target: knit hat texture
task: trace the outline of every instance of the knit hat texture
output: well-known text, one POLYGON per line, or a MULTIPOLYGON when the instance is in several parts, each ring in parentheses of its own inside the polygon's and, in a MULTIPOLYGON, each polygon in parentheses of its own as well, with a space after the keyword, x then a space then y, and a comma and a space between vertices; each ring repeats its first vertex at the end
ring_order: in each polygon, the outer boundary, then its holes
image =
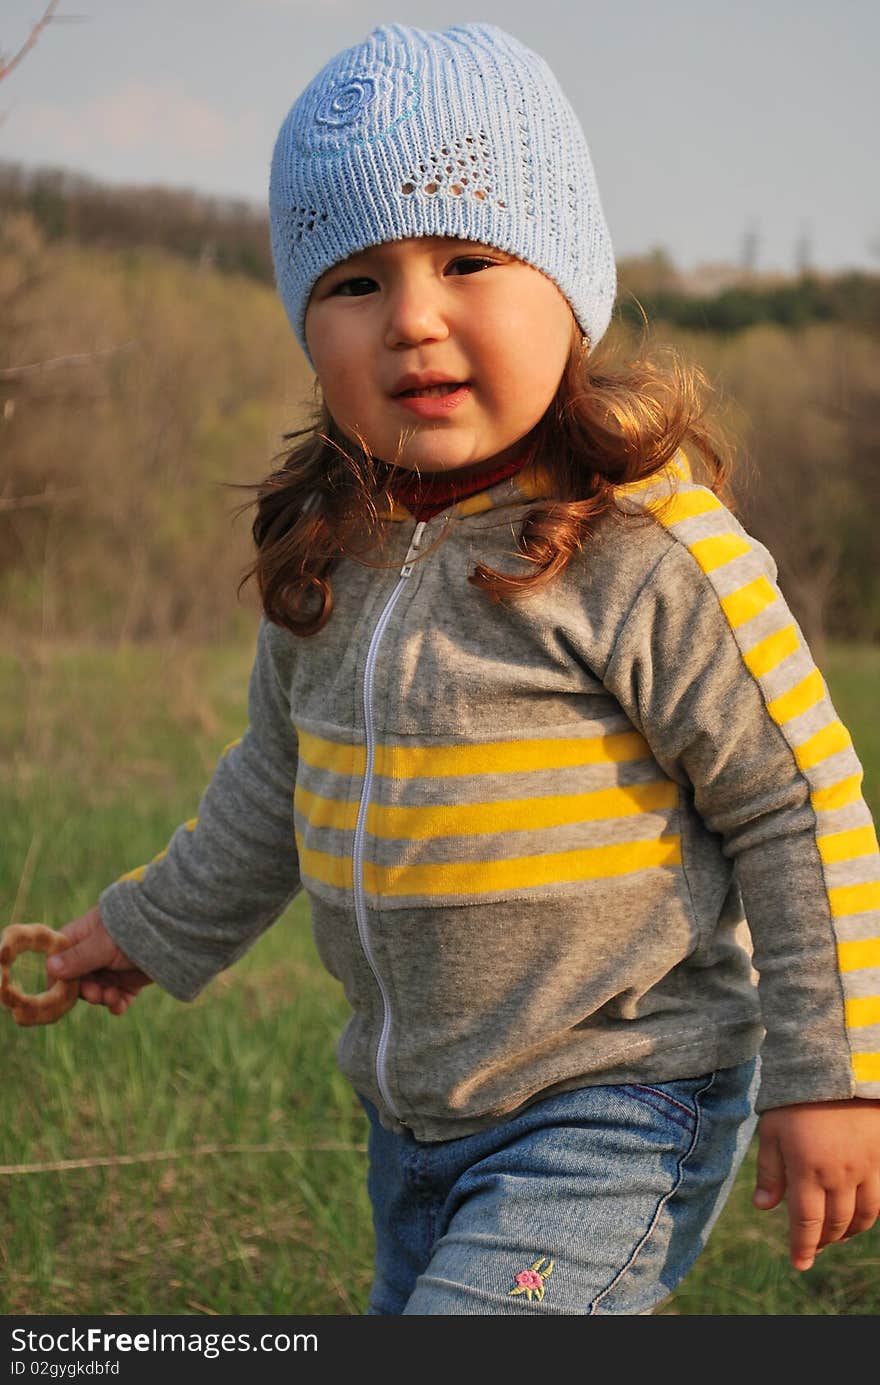
POLYGON ((442 236, 481 242, 505 251, 543 271, 564 293, 592 350, 608 327, 617 288, 614 256, 584 132, 546 60, 491 23, 470 23, 437 33, 395 23, 375 28, 365 41, 336 54, 301 93, 281 126, 272 160, 269 197, 271 241, 278 290, 296 336, 311 365, 303 327, 309 297, 317 280, 329 267, 370 246, 409 237, 442 236))

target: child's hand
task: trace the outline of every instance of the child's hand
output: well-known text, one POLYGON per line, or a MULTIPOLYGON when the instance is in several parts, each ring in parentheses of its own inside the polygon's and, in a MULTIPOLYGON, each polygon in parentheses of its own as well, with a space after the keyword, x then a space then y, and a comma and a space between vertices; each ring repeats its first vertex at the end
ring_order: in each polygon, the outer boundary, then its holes
POLYGON ((760 1118, 758 1167, 753 1204, 764 1211, 777 1206, 788 1191, 791 1264, 798 1270, 811 1268, 818 1250, 871 1228, 880 1214, 880 1101, 853 1099, 794 1105, 768 1110, 760 1118))
POLYGON ((113 1015, 121 1015, 126 1011, 142 988, 151 982, 151 978, 135 966, 121 951, 105 929, 98 906, 59 930, 74 940, 73 946, 49 958, 47 966, 50 976, 68 979, 80 978, 80 997, 90 1003, 106 1006, 113 1015))

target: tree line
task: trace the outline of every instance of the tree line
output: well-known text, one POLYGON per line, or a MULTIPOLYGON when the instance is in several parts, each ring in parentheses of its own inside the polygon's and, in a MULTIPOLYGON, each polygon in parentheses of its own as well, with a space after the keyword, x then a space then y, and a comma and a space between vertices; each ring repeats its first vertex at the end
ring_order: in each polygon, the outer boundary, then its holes
MULTIPOLYGON (((136 252, 146 246, 163 248, 195 264, 225 273, 240 273, 269 285, 274 281, 266 209, 245 200, 207 196, 188 189, 109 185, 69 170, 28 167, 0 161, 0 213, 28 212, 47 241, 69 240, 106 249, 136 252)), ((664 322, 690 331, 731 334, 765 322, 796 329, 813 322, 845 323, 870 331, 880 331, 880 276, 857 270, 827 276, 808 271, 781 283, 741 282, 707 295, 688 291, 663 251, 620 261, 620 291, 616 313, 624 323, 637 328, 643 321, 664 322)))
POLYGON ((65 169, 32 168, 0 160, 0 214, 28 213, 47 242, 68 240, 109 250, 137 251, 147 246, 165 249, 193 263, 222 272, 242 274, 266 283, 274 282, 266 211, 242 199, 211 197, 190 190, 146 185, 114 186, 65 169))
MULTIPOLYGON (((763 323, 774 323, 788 329, 797 329, 814 322, 842 323, 880 334, 880 276, 854 270, 825 278, 809 270, 785 283, 770 286, 742 284, 732 285, 709 297, 698 296, 673 289, 661 289, 645 292, 637 298, 623 294, 618 303, 618 313, 635 327, 647 316, 649 320, 667 322, 693 331, 729 334, 763 323)), ((625 284, 625 265, 621 277, 625 284)))
MULTIPOLYGON (((0 219, 0 636, 15 643, 34 635, 79 639, 222 639, 234 632, 236 583, 251 557, 249 517, 231 518, 249 494, 229 487, 259 480, 272 470, 285 433, 299 426, 313 397, 313 376, 290 330, 269 277, 221 272, 217 265, 136 241, 114 247, 48 234, 32 212, 5 210, 0 219)), ((880 584, 875 517, 880 509, 880 337, 860 324, 824 319, 793 328, 765 320, 730 333, 652 321, 647 345, 668 343, 701 367, 716 391, 715 405, 734 444, 733 498, 746 526, 777 558, 782 588, 817 652, 826 638, 880 642, 880 584)), ((627 351, 643 336, 620 315, 611 324, 627 351)), ((246 588, 245 605, 253 608, 254 592, 246 588)))

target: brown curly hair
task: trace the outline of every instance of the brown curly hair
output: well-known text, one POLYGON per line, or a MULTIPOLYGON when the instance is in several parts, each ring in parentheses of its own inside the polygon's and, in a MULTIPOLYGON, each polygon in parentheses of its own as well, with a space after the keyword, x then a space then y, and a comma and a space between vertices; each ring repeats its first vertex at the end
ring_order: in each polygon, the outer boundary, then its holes
MULTIPOLYGON (((531 502, 519 535, 519 553, 530 561, 533 570, 523 576, 505 575, 479 563, 468 580, 496 601, 518 598, 556 578, 585 542, 601 516, 611 513, 624 518, 614 500, 617 488, 648 478, 666 466, 685 442, 692 443, 702 459, 705 483, 716 493, 723 492, 729 468, 730 449, 719 427, 707 423, 707 396, 714 392, 703 372, 669 346, 647 350, 645 336, 629 360, 618 361, 626 343, 606 338, 592 353, 573 318, 572 344, 556 395, 522 447, 532 449, 532 461, 552 476, 554 496, 531 502)), ((276 458, 282 464, 263 481, 243 488, 257 491, 252 529, 257 555, 238 588, 255 577, 267 619, 303 637, 324 627, 333 610, 332 570, 340 554, 379 568, 391 505, 390 484, 399 470, 373 457, 363 438, 356 448, 338 429, 315 382, 314 418, 303 428, 284 434, 284 443, 303 438, 276 458)))

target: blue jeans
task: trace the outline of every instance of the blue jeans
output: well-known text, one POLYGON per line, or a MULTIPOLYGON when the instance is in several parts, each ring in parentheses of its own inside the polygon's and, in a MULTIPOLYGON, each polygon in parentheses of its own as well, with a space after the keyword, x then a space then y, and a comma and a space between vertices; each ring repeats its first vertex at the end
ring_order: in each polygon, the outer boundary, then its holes
POLYGON ((375 1278, 367 1311, 369 1315, 648 1314, 669 1295, 695 1262, 728 1195, 753 1132, 758 1059, 738 1067, 671 1082, 584 1087, 534 1103, 501 1124, 477 1134, 432 1144, 382 1129, 373 1105, 361 1098, 371 1122, 368 1184, 373 1210, 376 1244, 375 1278))

